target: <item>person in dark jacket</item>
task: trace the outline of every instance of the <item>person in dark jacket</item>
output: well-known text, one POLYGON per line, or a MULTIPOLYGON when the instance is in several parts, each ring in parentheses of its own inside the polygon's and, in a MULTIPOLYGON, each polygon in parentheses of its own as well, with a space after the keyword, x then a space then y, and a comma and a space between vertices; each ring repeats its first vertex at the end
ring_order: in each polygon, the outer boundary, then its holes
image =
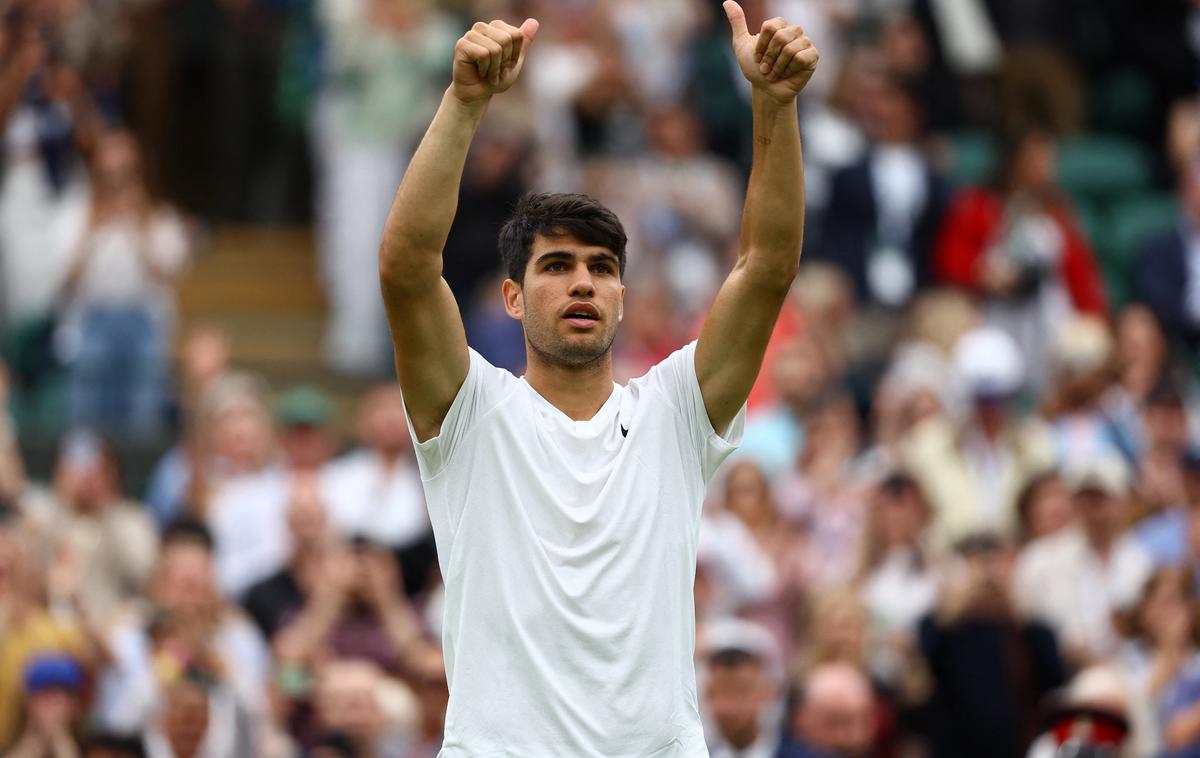
POLYGON ((1200 154, 1189 162, 1181 173, 1179 183, 1180 216, 1177 225, 1146 240, 1140 252, 1136 269, 1138 298, 1152 310, 1170 339, 1182 342, 1193 348, 1200 345, 1200 154))

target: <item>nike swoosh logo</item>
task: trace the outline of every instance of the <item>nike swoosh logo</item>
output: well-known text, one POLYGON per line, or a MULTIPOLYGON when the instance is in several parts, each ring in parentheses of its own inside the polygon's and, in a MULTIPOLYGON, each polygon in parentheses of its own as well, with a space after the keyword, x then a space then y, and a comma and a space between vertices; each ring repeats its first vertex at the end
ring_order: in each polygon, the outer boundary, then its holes
POLYGON ((627 437, 628 431, 628 429, 622 425, 620 426, 621 432, 623 437, 627 437))

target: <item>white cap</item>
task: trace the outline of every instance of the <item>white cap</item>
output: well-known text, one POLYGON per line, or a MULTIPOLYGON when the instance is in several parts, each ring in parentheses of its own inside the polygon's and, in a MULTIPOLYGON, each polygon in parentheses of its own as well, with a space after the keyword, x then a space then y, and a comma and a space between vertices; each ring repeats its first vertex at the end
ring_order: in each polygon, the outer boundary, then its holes
POLYGON ((1003 397, 1015 394, 1021 389, 1025 379, 1025 365, 1016 343, 1007 333, 993 327, 979 327, 963 335, 957 342, 954 349, 954 364, 969 393, 974 396, 1003 397))
POLYGON ((1097 490, 1118 498, 1128 493, 1131 483, 1131 473, 1124 459, 1115 454, 1084 457, 1067 465, 1062 472, 1064 481, 1072 492, 1078 492, 1089 489, 1097 490))
POLYGON ((705 623, 702 629, 702 650, 706 657, 728 651, 738 651, 752 656, 761 662, 766 670, 774 677, 782 674, 782 657, 779 647, 771 633, 762 625, 736 617, 721 617, 705 623))

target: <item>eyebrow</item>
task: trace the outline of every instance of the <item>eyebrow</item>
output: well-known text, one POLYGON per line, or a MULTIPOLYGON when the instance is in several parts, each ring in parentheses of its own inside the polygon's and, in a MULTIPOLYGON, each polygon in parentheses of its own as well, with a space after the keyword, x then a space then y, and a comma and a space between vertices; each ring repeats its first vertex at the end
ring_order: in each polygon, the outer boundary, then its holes
MULTIPOLYGON (((573 261, 576 259, 576 254, 568 251, 558 250, 548 252, 541 255, 535 260, 535 265, 539 265, 546 261, 555 259, 573 261)), ((590 262, 609 262, 615 264, 619 264, 619 259, 615 254, 608 252, 596 252, 588 255, 586 259, 590 262)))

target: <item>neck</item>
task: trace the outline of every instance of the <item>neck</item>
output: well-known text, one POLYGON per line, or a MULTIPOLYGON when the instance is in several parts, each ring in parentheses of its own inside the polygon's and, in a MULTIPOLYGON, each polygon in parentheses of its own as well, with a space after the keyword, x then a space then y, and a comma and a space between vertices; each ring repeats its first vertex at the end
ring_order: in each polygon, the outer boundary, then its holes
POLYGON ((755 744, 758 738, 758 730, 756 725, 753 725, 732 734, 727 733, 725 736, 730 745, 738 751, 744 751, 755 744))
POLYGON ((611 352, 607 352, 597 360, 580 367, 572 367, 547 362, 535 351, 527 348, 527 369, 524 377, 527 383, 544 398, 570 418, 577 421, 591 419, 607 401, 613 389, 611 352))

